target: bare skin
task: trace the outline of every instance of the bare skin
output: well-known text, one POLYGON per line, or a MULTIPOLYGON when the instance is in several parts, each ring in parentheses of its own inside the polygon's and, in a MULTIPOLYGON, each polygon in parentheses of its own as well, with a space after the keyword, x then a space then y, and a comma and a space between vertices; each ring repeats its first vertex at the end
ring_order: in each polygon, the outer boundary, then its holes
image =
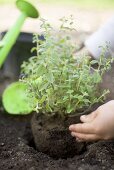
POLYGON ((80 117, 80 119, 82 123, 76 124, 70 126, 69 129, 71 131, 71 135, 76 138, 76 139, 78 142, 87 141, 107 140, 112 139, 114 138, 114 100, 112 100, 107 103, 103 105, 102 105, 96 110, 90 114, 88 115, 84 115, 80 117))

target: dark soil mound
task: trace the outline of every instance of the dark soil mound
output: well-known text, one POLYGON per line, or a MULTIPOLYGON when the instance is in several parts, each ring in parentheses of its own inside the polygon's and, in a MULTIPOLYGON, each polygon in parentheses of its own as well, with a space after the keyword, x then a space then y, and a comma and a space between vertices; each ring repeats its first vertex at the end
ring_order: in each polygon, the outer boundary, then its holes
POLYGON ((35 150, 33 139, 31 132, 30 123, 31 116, 27 116, 23 118, 21 117, 16 117, 6 115, 1 113, 0 116, 0 170, 53 170, 109 170, 114 169, 114 143, 113 141, 105 142, 103 141, 91 144, 87 144, 87 151, 85 152, 81 155, 77 155, 72 158, 55 160, 51 158, 45 154, 39 152, 35 150))
POLYGON ((58 115, 48 116, 43 115, 45 114, 40 114, 34 113, 31 123, 32 130, 36 147, 38 151, 45 153, 54 158, 65 158, 72 157, 75 155, 82 153, 86 149, 85 144, 86 143, 80 143, 76 142, 75 138, 72 137, 69 130, 68 129, 69 125, 77 123, 81 122, 80 121, 80 115, 78 114, 69 118, 70 117, 67 117, 63 118, 58 115))

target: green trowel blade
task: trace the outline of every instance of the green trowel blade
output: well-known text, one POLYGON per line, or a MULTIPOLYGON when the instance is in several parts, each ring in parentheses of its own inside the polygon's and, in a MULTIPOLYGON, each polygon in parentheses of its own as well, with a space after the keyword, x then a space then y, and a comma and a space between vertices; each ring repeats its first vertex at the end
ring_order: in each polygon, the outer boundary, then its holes
POLYGON ((4 92, 2 98, 3 105, 5 109, 8 113, 14 115, 12 114, 17 115, 26 115, 32 112, 32 110, 28 103, 28 98, 26 94, 26 90, 27 86, 24 83, 20 82, 15 82, 8 86, 4 92))

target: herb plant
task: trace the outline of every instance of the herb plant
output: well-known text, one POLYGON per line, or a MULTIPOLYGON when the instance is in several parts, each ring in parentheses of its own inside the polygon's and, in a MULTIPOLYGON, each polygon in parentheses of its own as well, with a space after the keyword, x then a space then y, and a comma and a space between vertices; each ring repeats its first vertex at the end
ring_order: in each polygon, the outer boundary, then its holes
POLYGON ((90 57, 86 56, 80 56, 74 57, 75 44, 70 37, 71 32, 74 31, 73 24, 71 18, 70 21, 65 18, 61 19, 62 23, 59 30, 59 33, 54 32, 54 30, 44 19, 42 20, 41 29, 43 29, 44 40, 39 39, 39 35, 35 34, 33 42, 37 45, 31 51, 36 51, 37 55, 32 57, 26 62, 23 63, 22 68, 22 72, 25 76, 21 79, 27 86, 27 93, 29 98, 29 102, 32 108, 38 112, 45 114, 52 114, 54 113, 64 115, 68 114, 72 114, 81 109, 90 107, 94 104, 99 102, 103 102, 108 91, 109 90, 98 91, 98 85, 102 80, 102 76, 106 70, 108 70, 113 59, 107 59, 101 56, 99 61, 90 61, 90 57), (93 68, 93 64, 97 64, 97 69, 93 68))

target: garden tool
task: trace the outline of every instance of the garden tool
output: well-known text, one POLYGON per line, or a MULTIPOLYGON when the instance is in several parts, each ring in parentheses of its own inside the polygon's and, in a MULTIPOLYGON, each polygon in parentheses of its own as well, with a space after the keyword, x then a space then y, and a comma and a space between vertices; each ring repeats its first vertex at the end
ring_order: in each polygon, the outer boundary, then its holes
POLYGON ((36 18, 40 17, 39 16, 39 14, 36 8, 32 5, 26 1, 24 0, 17 0, 16 3, 16 4, 18 8, 19 10, 20 8, 21 13, 19 17, 14 25, 6 34, 3 39, 0 43, 0 67, 2 66, 12 47, 15 43, 20 32, 20 30, 24 22, 27 17, 36 18))
MULTIPOLYGON (((28 2, 24 0, 17 0, 16 3, 17 6, 21 13, 19 17, 13 27, 6 33, 4 37, 0 43, 0 68, 1 68, 5 61, 5 60, 16 41, 20 32, 22 26, 24 22, 27 17, 36 18, 40 17, 39 16, 39 13, 35 7, 31 4, 28 2)), ((14 82, 6 88, 3 94, 2 99, 3 104, 6 111, 11 114, 27 114, 31 112, 32 111, 27 101, 27 97, 25 91, 26 91, 26 87, 24 83, 20 82, 14 82)))

